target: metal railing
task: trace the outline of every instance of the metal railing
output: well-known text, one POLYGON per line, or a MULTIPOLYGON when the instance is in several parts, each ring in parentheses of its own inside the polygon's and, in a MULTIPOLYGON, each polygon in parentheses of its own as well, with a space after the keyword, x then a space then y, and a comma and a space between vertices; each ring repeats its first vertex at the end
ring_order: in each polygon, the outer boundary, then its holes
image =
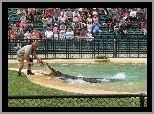
MULTIPOLYGON (((98 55, 105 55, 109 57, 116 58, 146 58, 147 56, 147 38, 118 38, 110 39, 112 38, 96 39, 91 39, 91 41, 87 41, 87 39, 83 38, 84 39, 79 39, 76 41, 66 41, 44 40, 40 40, 36 39, 35 41, 39 41, 40 43, 39 47, 36 52, 39 55, 43 58, 48 59, 71 58, 76 58, 80 59, 89 58, 94 58, 98 55)), ((14 47, 18 44, 21 46, 28 45, 26 44, 31 44, 34 40, 23 41, 15 40, 8 40, 9 45, 8 46, 8 59, 16 59, 16 54, 17 50, 14 47)))
POLYGON ((90 94, 78 95, 33 95, 25 96, 9 95, 8 98, 8 107, 147 107, 147 94, 143 93, 139 93, 141 94, 103 94, 95 95, 97 94, 88 95, 90 94))

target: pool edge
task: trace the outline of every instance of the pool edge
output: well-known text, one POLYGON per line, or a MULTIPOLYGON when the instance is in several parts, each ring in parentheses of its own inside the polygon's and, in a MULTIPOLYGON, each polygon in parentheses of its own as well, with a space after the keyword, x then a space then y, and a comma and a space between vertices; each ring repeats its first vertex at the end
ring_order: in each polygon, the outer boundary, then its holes
MULTIPOLYGON (((44 62, 53 63, 95 63, 95 59, 44 59, 44 62)), ((121 63, 143 63, 147 64, 147 58, 109 58, 110 60, 110 62, 115 62, 118 63, 116 62, 121 63)), ((8 60, 8 63, 20 63, 16 60, 8 60)), ((34 60, 34 64, 36 61, 37 60, 34 60)))

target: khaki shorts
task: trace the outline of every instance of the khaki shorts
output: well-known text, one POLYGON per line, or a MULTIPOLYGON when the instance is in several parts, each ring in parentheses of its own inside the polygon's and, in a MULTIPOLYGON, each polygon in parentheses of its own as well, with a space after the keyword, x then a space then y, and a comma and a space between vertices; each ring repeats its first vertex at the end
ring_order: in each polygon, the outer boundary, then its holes
POLYGON ((24 60, 24 56, 22 55, 17 54, 17 60, 24 60))
MULTIPOLYGON (((20 60, 24 60, 24 57, 20 55, 17 54, 17 60, 19 61, 20 60)), ((33 58, 29 57, 28 57, 31 63, 32 62, 33 64, 33 58)))

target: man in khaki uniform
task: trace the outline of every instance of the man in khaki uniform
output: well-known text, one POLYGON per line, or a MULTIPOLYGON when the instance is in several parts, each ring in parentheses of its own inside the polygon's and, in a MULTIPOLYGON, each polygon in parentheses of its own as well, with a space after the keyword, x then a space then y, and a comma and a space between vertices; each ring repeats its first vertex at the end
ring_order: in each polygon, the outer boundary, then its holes
POLYGON ((41 63, 43 63, 42 59, 38 58, 35 52, 36 49, 38 48, 39 44, 38 42, 34 42, 30 45, 27 45, 21 48, 17 53, 17 59, 20 63, 19 68, 18 76, 21 76, 21 71, 24 65, 24 61, 25 59, 28 63, 28 66, 27 75, 35 75, 35 74, 31 72, 31 67, 33 64, 33 59, 29 56, 32 55, 41 63))

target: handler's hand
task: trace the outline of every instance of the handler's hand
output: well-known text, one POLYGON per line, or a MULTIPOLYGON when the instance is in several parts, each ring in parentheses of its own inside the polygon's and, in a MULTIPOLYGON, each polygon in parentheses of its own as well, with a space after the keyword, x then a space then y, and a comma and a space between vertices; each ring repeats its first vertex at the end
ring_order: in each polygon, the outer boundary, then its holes
POLYGON ((39 64, 40 62, 41 64, 40 63, 41 67, 45 65, 45 64, 42 60, 42 58, 40 58, 39 60, 39 64))

